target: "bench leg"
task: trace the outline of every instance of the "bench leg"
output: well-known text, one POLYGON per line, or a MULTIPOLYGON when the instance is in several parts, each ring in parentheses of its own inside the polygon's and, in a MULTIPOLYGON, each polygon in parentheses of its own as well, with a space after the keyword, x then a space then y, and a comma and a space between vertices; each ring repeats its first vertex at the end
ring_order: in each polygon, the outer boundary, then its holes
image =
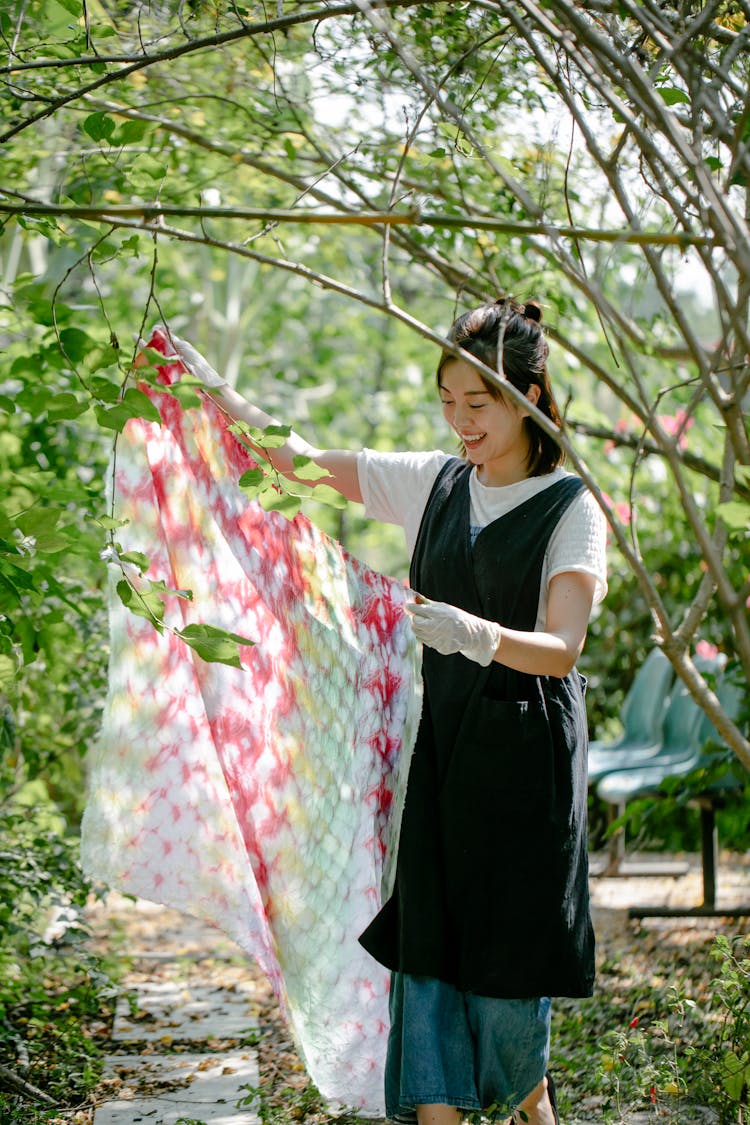
POLYGON ((693 908, 643 907, 636 906, 629 909, 628 913, 630 918, 661 917, 716 917, 739 918, 750 917, 750 904, 728 909, 716 908, 718 848, 718 832, 715 821, 715 805, 711 799, 705 798, 700 801, 703 896, 702 905, 693 908))
POLYGON ((700 806, 702 852, 703 894, 703 907, 715 910, 716 904, 718 841, 718 832, 715 821, 715 809, 712 801, 702 801, 700 806))
MULTIPOLYGON (((621 827, 610 836, 609 841, 607 865, 603 873, 606 876, 613 876, 618 874, 625 855, 625 827, 621 827)), ((625 802, 621 802, 616 805, 608 805, 608 827, 625 813, 625 802)))
MULTIPOLYGON (((678 878, 688 873, 689 865, 677 861, 658 864, 647 862, 626 862, 625 830, 622 826, 609 836, 606 866, 591 871, 591 877, 615 878, 650 877, 669 877, 678 878)), ((608 804, 608 825, 610 826, 625 813, 626 803, 608 804)))

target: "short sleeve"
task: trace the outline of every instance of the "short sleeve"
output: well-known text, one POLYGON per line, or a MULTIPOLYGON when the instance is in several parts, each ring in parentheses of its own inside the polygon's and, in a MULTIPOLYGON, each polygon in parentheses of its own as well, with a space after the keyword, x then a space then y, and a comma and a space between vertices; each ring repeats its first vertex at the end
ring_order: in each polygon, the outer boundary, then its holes
POLYGON ((605 597, 607 590, 606 549, 607 529, 606 519, 592 493, 585 489, 571 505, 557 526, 549 542, 547 554, 547 582, 557 574, 565 572, 591 573, 597 580, 593 604, 599 604, 605 597))
POLYGON ((402 526, 405 531, 409 555, 413 551, 425 506, 438 473, 450 456, 440 451, 405 453, 386 453, 364 448, 358 455, 357 462, 358 477, 366 515, 371 518, 402 526))

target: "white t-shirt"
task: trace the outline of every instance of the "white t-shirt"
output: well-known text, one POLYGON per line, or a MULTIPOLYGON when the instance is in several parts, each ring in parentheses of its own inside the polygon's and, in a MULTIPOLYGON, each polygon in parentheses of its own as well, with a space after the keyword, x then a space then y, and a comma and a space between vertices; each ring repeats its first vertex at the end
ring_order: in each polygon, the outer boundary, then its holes
MULTIPOLYGON (((438 473, 450 456, 440 451, 421 453, 386 453, 364 448, 357 458, 358 476, 366 513, 369 517, 404 527, 409 556, 413 553, 424 509, 438 473)), ((601 602, 607 591, 606 566, 606 520, 592 494, 585 488, 570 505, 550 537, 543 565, 539 606, 535 628, 542 631, 545 627, 548 582, 557 574, 570 571, 591 574, 596 578, 594 604, 601 602)), ((560 467, 545 475, 530 478, 505 486, 487 486, 479 482, 475 468, 470 477, 471 528, 482 528, 551 485, 571 474, 560 467)))

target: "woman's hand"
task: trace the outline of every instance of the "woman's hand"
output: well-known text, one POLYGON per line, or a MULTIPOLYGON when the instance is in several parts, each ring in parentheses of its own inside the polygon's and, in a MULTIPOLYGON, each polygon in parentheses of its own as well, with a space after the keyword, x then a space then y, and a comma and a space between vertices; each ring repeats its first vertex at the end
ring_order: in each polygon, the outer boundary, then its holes
POLYGON ((183 340, 167 330, 166 334, 176 353, 189 373, 202 382, 207 388, 214 390, 228 386, 226 381, 218 374, 204 357, 189 343, 183 340))
POLYGON ((497 623, 477 617, 449 604, 420 599, 415 602, 407 604, 406 608, 412 618, 413 631, 418 640, 444 655, 458 653, 486 667, 493 661, 502 636, 501 626, 497 623))

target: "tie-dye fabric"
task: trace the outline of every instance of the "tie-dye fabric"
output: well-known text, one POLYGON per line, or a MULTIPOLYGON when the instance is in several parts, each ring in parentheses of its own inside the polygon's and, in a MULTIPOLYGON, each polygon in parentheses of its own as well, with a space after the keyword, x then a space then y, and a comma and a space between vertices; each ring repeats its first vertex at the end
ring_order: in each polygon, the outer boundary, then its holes
MULTIPOLYGON (((166 594, 166 625, 179 629, 193 621, 211 623, 257 642, 241 649, 242 669, 202 661, 169 627, 162 633, 123 607, 113 588, 111 600, 111 665, 103 728, 91 767, 90 793, 82 828, 82 859, 88 874, 119 890, 177 908, 215 924, 255 958, 274 986, 307 1069, 323 1095, 334 1102, 382 1114, 389 974, 360 948, 356 938, 376 913, 390 882, 410 754, 420 717, 421 687, 418 648, 403 610, 407 589, 358 562, 302 515, 290 521, 247 500, 236 483, 253 462, 213 402, 185 411, 170 394, 153 393, 163 424, 132 419, 118 441, 114 479, 115 516, 129 522, 115 533, 124 552, 143 551, 151 562, 146 578, 193 593, 192 601, 166 594)), ((151 345, 168 354, 166 338, 157 332, 151 345)), ((182 368, 176 363, 160 371, 171 382, 182 368)))

